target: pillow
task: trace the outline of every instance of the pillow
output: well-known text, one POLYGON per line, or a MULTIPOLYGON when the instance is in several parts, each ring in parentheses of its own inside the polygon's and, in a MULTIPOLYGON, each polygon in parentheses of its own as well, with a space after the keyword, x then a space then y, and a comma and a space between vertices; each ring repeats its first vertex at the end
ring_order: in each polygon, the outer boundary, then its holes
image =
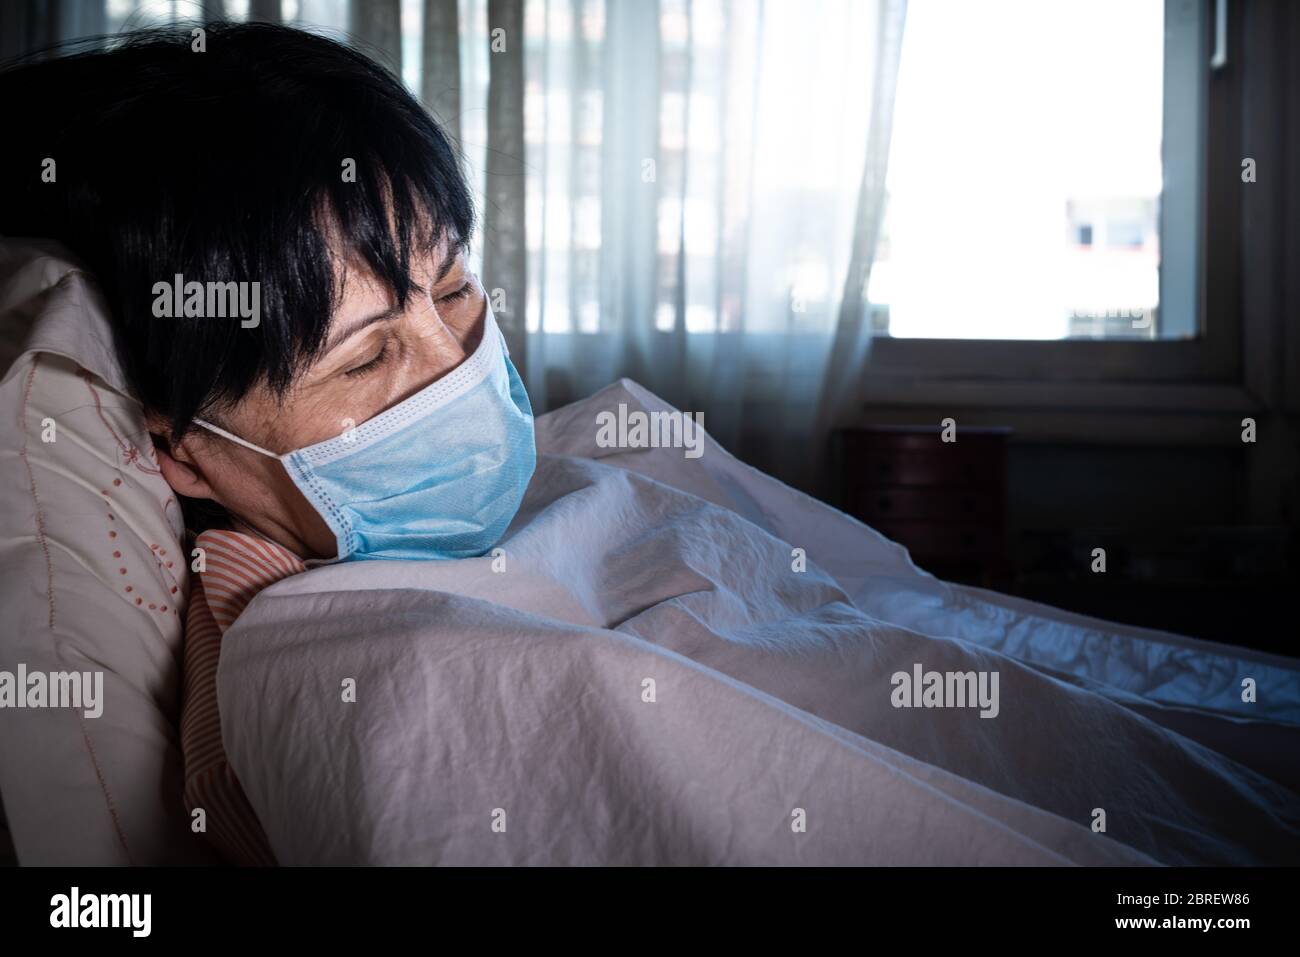
POLYGON ((102 682, 102 698, 92 708, 6 706, 0 714, 0 792, 18 860, 25 865, 213 863, 214 855, 190 830, 182 799, 182 765, 178 734, 182 625, 189 581, 179 506, 159 472, 139 404, 128 396, 115 358, 105 306, 93 283, 66 252, 45 241, 0 238, 0 573, 0 596, 7 625, 0 634, 0 680, 62 672, 87 672, 102 682))
POLYGON ((257 593, 277 581, 306 571, 302 561, 282 546, 265 539, 233 531, 208 530, 198 534, 194 545, 206 554, 205 566, 193 579, 187 615, 183 670, 183 699, 180 726, 185 766, 184 798, 187 809, 203 808, 206 818, 206 840, 230 863, 273 867, 277 863, 267 837, 225 753, 216 687, 222 637, 257 593))

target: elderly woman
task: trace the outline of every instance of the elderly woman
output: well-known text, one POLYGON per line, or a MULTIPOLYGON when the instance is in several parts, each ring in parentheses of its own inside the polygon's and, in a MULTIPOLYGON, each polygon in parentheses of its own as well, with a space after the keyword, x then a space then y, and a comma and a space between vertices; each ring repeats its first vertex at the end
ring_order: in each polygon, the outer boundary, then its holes
POLYGON ((620 382, 546 421, 539 461, 530 406, 483 291, 464 261, 475 217, 449 141, 395 79, 341 44, 273 26, 212 26, 199 44, 184 31, 143 34, 95 51, 0 72, 0 98, 21 138, 0 154, 0 234, 54 238, 78 255, 104 288, 121 363, 157 448, 158 470, 182 501, 207 569, 192 567, 184 641, 184 802, 226 859, 250 863, 1294 863, 1300 843, 1294 767, 1264 752, 1295 753, 1296 668, 1074 615, 935 580, 885 537, 743 465, 710 441, 706 458, 626 442, 611 450, 593 433, 614 400, 668 414, 668 406, 633 383, 620 382), (1277 746, 1259 747, 1240 726, 1272 717, 1277 746), (1258 703, 1237 696, 1240 678, 1259 683, 1258 703))
POLYGON ((199 45, 187 30, 146 31, 121 37, 108 49, 68 55, 0 72, 0 97, 23 138, 1 156, 0 234, 56 239, 81 259, 106 294, 120 364, 143 408, 162 475, 180 500, 189 530, 207 558, 207 574, 194 576, 185 621, 185 679, 180 731, 185 759, 185 805, 212 811, 206 836, 227 861, 251 864, 276 863, 264 833, 225 757, 215 698, 221 636, 260 590, 310 566, 359 559, 440 559, 479 556, 494 546, 514 516, 536 465, 531 407, 481 286, 465 262, 475 214, 455 151, 438 125, 389 73, 340 43, 301 31, 261 24, 213 24, 199 45))
POLYGON ((223 526, 262 537, 310 563, 369 558, 448 558, 484 554, 512 519, 535 466, 531 408, 479 283, 465 263, 475 215, 455 151, 436 123, 390 74, 341 44, 305 32, 266 25, 214 25, 200 41, 185 29, 128 35, 109 48, 45 61, 0 73, 0 98, 22 139, 4 151, 0 234, 52 237, 71 249, 100 281, 110 306, 120 361, 147 415, 163 476, 179 496, 193 531, 223 526))

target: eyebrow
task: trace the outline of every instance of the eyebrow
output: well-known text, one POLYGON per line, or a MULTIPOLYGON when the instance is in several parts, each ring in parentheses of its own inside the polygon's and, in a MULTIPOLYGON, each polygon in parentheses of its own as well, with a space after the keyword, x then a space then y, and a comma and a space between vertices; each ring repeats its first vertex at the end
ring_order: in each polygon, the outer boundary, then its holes
POLYGON ((392 320, 398 314, 396 308, 389 308, 380 312, 358 319, 327 343, 323 353, 330 353, 345 341, 371 325, 379 322, 392 320))
MULTIPOLYGON (((351 337, 372 325, 379 322, 388 321, 396 317, 398 313, 394 306, 377 313, 360 318, 351 324, 325 345, 324 353, 329 353, 351 337)), ((433 284, 435 286, 445 278, 454 265, 460 254, 460 246, 453 246, 449 250, 446 258, 440 267, 433 284)))
POLYGON ((461 250, 459 245, 452 245, 449 249, 446 259, 441 266, 437 275, 434 281, 435 286, 445 278, 452 268, 459 257, 461 250))

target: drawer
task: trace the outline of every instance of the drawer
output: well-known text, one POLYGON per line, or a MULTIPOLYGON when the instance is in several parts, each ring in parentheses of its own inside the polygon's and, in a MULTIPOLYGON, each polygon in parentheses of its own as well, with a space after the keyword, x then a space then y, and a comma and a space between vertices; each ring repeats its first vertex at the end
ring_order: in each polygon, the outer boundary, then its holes
POLYGON ((846 479, 854 485, 879 486, 997 486, 1002 484, 1004 475, 1003 461, 1000 457, 989 455, 985 449, 962 450, 950 445, 951 450, 868 449, 859 457, 846 463, 846 479))
POLYGON ((904 546, 919 560, 935 559, 944 560, 984 557, 999 554, 1003 546, 1003 536, 1000 527, 985 523, 945 523, 910 521, 884 521, 872 524, 876 530, 904 546))
POLYGON ((873 487, 864 485, 851 490, 848 506, 854 514, 871 524, 894 520, 959 522, 963 521, 988 523, 1000 521, 1003 513, 1001 489, 977 486, 969 488, 937 487, 928 488, 880 486, 873 487))
POLYGON ((840 430, 841 441, 847 451, 863 451, 871 449, 930 452, 937 451, 945 452, 966 450, 978 454, 1001 454, 1010 433, 1010 429, 1000 428, 957 427, 955 442, 944 443, 939 427, 910 426, 840 430))

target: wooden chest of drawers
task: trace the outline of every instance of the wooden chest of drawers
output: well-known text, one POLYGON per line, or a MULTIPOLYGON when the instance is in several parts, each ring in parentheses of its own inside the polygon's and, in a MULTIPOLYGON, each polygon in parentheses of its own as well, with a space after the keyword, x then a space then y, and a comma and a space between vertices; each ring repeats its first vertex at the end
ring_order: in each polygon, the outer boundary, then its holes
POLYGON ((1007 586, 1009 577, 1006 541, 1006 444, 1011 429, 998 427, 958 427, 953 442, 943 442, 940 426, 875 426, 841 431, 837 436, 842 503, 846 511, 908 548, 916 564, 940 577, 995 588, 1007 586))

